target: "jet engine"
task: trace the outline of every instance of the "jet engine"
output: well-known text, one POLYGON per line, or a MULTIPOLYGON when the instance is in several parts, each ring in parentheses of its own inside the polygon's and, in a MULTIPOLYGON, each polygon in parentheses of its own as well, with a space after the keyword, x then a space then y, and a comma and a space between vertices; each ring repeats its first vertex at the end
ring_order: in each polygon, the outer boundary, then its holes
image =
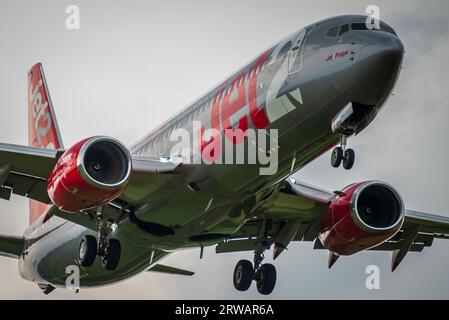
POLYGON ((102 205, 112 200, 120 195, 126 187, 130 176, 132 164, 131 156, 127 148, 118 141, 109 137, 97 136, 82 140, 66 151, 59 159, 48 181, 48 192, 49 196, 55 205, 61 210, 69 212, 74 212, 102 205))
POLYGON ((319 238, 325 247, 338 255, 350 255, 359 251, 378 245, 391 237, 398 232, 401 227, 404 220, 404 206, 402 198, 394 188, 385 183, 376 181, 370 181, 353 184, 340 191, 334 200, 330 202, 324 218, 319 230, 319 238))

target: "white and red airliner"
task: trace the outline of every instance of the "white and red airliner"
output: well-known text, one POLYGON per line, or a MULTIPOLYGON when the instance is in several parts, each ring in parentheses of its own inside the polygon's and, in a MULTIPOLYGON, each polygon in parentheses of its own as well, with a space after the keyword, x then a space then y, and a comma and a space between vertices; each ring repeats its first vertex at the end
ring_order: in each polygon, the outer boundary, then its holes
POLYGON ((22 236, 0 235, 0 253, 18 259, 21 277, 36 283, 46 293, 66 286, 67 266, 79 267, 81 288, 112 284, 145 271, 155 271, 188 275, 192 272, 160 264, 163 258, 179 249, 215 246, 217 254, 243 251, 254 252, 254 261, 242 260, 236 264, 233 280, 236 290, 246 291, 254 281, 260 294, 270 294, 276 285, 276 268, 271 264, 263 263, 264 252, 272 248, 275 259, 293 241, 315 241, 315 248, 329 250, 329 268, 340 256, 351 255, 363 250, 386 250, 392 252, 392 270, 396 269, 409 251, 420 251, 431 245, 434 238, 449 238, 449 218, 407 210, 399 193, 392 185, 379 181, 356 182, 338 191, 330 192, 295 180, 290 176, 332 147, 331 165, 349 170, 354 164, 355 152, 347 146, 347 140, 368 126, 384 106, 398 79, 404 52, 403 44, 394 30, 381 20, 378 28, 371 28, 365 16, 349 15, 327 19, 306 27, 281 40, 129 148, 113 138, 104 136, 89 137, 68 148, 64 147, 41 64, 34 65, 28 73, 29 146, 0 144, 0 198, 9 200, 12 194, 30 198, 30 225, 22 236), (258 134, 249 139, 245 132, 262 132, 276 143, 274 148, 266 149, 256 162, 231 164, 221 161, 226 148, 218 142, 229 141, 233 147, 249 151, 252 144, 260 146, 263 141, 258 134), (182 150, 181 161, 171 153, 176 142, 169 138, 181 130, 198 137, 197 146, 182 150), (276 166, 269 174, 261 174, 260 169, 270 165, 264 160, 275 154, 276 166), (212 129, 217 133, 208 136, 202 133, 212 129), (234 130, 245 134, 232 137, 234 130), (201 127, 195 129, 195 122, 201 122, 201 127), (208 161, 191 161, 200 158, 208 161))

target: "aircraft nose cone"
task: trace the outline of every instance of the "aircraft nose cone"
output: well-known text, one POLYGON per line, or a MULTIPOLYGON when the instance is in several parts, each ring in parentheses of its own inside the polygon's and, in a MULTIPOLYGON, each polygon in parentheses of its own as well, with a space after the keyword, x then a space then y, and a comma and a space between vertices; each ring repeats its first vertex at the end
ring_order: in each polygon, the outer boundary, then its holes
POLYGON ((404 52, 404 45, 398 37, 394 36, 395 37, 390 37, 384 42, 382 50, 381 48, 380 58, 377 62, 378 66, 382 71, 380 71, 381 75, 384 72, 386 80, 393 81, 398 75, 401 68, 404 52))
POLYGON ((355 99, 358 102, 367 105, 373 105, 380 108, 392 90, 399 75, 401 68, 402 61, 404 53, 404 46, 398 37, 391 35, 382 35, 376 34, 376 40, 361 53, 360 58, 360 64, 356 65, 357 69, 360 75, 359 82, 355 99))
POLYGON ((403 57, 404 53, 404 45, 398 37, 388 35, 372 47, 372 54, 367 58, 368 62, 374 70, 376 74, 394 75, 398 72, 401 67, 403 57))
POLYGON ((397 37, 391 37, 387 40, 386 40, 384 45, 385 47, 385 53, 393 55, 396 55, 402 58, 404 51, 404 46, 401 40, 397 37))

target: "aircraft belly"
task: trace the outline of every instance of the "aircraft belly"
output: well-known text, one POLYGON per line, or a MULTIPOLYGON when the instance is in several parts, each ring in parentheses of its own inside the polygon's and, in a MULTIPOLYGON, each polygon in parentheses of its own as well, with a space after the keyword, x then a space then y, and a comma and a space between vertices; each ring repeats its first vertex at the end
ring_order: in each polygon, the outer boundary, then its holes
POLYGON ((28 248, 28 253, 25 258, 19 260, 19 269, 22 277, 37 283, 50 283, 57 287, 66 287, 66 280, 71 272, 65 268, 72 266, 79 268, 80 274, 80 286, 84 287, 105 285, 123 280, 135 275, 140 272, 147 270, 150 265, 165 256, 167 253, 159 251, 152 254, 151 246, 140 247, 133 244, 128 238, 123 236, 119 233, 110 235, 112 237, 118 239, 122 246, 120 262, 118 268, 114 271, 106 271, 101 264, 101 260, 98 256, 91 267, 87 268, 81 267, 77 261, 77 256, 80 242, 82 237, 87 234, 96 235, 96 233, 85 228, 70 222, 65 222, 64 224, 28 248))

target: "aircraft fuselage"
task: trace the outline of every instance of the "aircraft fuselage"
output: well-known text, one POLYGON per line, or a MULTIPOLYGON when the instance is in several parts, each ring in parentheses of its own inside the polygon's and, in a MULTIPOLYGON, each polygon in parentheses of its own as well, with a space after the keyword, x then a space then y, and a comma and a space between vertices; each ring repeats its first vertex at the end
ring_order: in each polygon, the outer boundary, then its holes
MULTIPOLYGON (((166 184, 162 189, 148 195, 148 200, 137 205, 135 213, 139 219, 173 228, 175 232, 171 235, 159 236, 147 233, 130 223, 120 224, 113 235, 122 242, 122 260, 115 271, 105 271, 98 260, 88 271, 81 267, 81 286, 99 286, 119 281, 143 271, 170 252, 180 249, 215 244, 235 232, 249 218, 254 207, 284 179, 300 169, 339 142, 342 129, 347 135, 357 134, 373 120, 391 93, 399 74, 403 53, 402 43, 392 29, 385 25, 379 30, 367 30, 361 27, 367 18, 363 16, 343 16, 325 20, 295 32, 265 51, 214 89, 180 112, 134 145, 130 151, 135 155, 168 157, 176 142, 169 139, 171 132, 182 127, 193 136, 198 133, 193 121, 201 121, 199 131, 214 128, 220 132, 222 141, 229 138, 223 133, 226 128, 278 130, 276 172, 269 175, 260 175, 259 164, 206 164, 191 166, 181 185, 166 184), (333 130, 332 124, 338 114, 351 102, 354 113, 341 130, 333 130), (331 33, 335 26, 354 26, 339 34, 331 33)), ((40 218, 25 233, 28 248, 19 263, 21 275, 25 278, 40 283, 50 283, 56 286, 64 286, 67 275, 66 270, 67 265, 78 265, 76 259, 80 240, 85 234, 96 234, 83 227, 56 217, 44 222, 40 218)), ((189 154, 192 161, 198 151, 193 147, 189 154)), ((241 143, 246 151, 251 141, 247 139, 241 143)))

